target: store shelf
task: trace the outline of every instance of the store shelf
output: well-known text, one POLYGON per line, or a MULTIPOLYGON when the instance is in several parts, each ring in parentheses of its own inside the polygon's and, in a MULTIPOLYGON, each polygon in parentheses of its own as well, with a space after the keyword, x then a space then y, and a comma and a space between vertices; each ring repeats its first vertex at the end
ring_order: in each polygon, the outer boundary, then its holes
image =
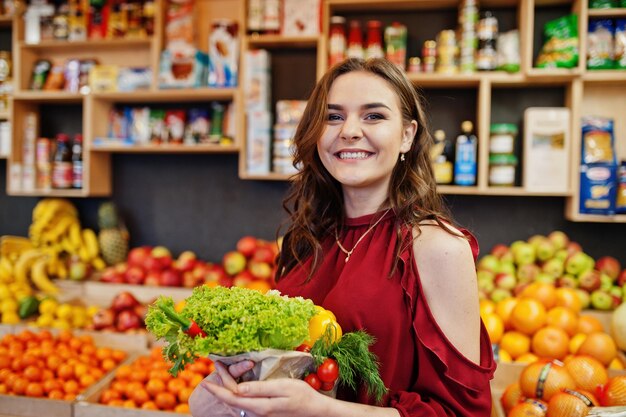
MULTIPOLYGON (((453 9, 458 8, 459 0, 422 0, 418 1, 412 0, 389 0, 385 1, 375 0, 326 0, 328 4, 333 11, 352 11, 356 10, 375 11, 382 11, 387 12, 391 10, 395 11, 402 10, 416 10, 439 9, 453 9)), ((483 7, 487 7, 491 8, 498 7, 517 7, 520 0, 484 0, 479 4, 483 7)), ((567 0, 561 0, 560 3, 562 3, 567 0)))
POLYGON ((570 82, 581 75, 581 71, 577 68, 569 69, 554 69, 552 68, 548 69, 532 68, 526 73, 528 81, 542 83, 542 82, 549 83, 566 83, 570 82))
POLYGON ((626 70, 587 70, 582 77, 583 81, 587 82, 602 83, 610 83, 618 81, 626 81, 626 70))
POLYGON ((291 178, 292 174, 268 173, 270 174, 252 174, 246 173, 244 174, 240 173, 239 178, 247 180, 258 180, 281 181, 287 181, 291 178))
POLYGON ((48 53, 61 51, 66 52, 70 52, 76 50, 81 51, 88 50, 95 53, 106 50, 116 50, 120 49, 125 50, 133 48, 146 48, 151 47, 152 39, 93 39, 81 41, 59 41, 53 40, 40 42, 36 44, 31 44, 23 42, 19 42, 19 47, 24 50, 41 51, 48 53))
POLYGON ((572 216, 568 216, 568 220, 575 222, 605 223, 626 223, 626 214, 615 215, 611 216, 598 215, 584 214, 577 213, 572 216))
POLYGON ((591 18, 597 18, 601 17, 610 18, 626 17, 626 8, 610 8, 606 9, 588 9, 588 16, 591 18))
POLYGON ((13 21, 13 16, 0 15, 0 27, 12 27, 13 21))
POLYGON ((284 47, 297 48, 313 48, 317 46, 319 40, 319 36, 293 36, 271 35, 262 35, 254 34, 247 37, 248 46, 251 48, 280 48, 284 47))
POLYGON ((41 102, 54 102, 77 103, 82 102, 84 96, 79 93, 71 93, 63 91, 18 91, 20 92, 15 92, 13 96, 14 100, 32 101, 41 102))
POLYGON ((479 85, 481 81, 485 80, 495 84, 523 84, 526 80, 522 74, 511 74, 504 72, 490 72, 478 73, 466 74, 450 74, 428 73, 407 73, 407 76, 414 85, 425 87, 475 87, 479 85))
POLYGON ((126 103, 165 102, 196 101, 201 101, 205 102, 218 100, 229 101, 234 99, 237 90, 234 88, 200 88, 196 89, 172 89, 150 90, 143 90, 124 92, 92 93, 94 99, 113 102, 126 103))
POLYGON ((233 145, 206 144, 192 145, 174 145, 168 144, 158 145, 92 145, 91 150, 93 152, 126 153, 156 153, 179 154, 215 153, 235 153, 239 152, 239 145, 233 145))
POLYGON ((51 189, 49 190, 37 189, 30 191, 15 191, 8 189, 7 191, 7 195, 14 196, 34 196, 57 197, 78 198, 86 196, 84 189, 51 189))
POLYGON ((441 185, 437 187, 437 191, 441 194, 462 195, 502 196, 522 196, 545 197, 566 196, 570 196, 572 192, 544 192, 528 191, 521 187, 489 187, 467 186, 441 185))

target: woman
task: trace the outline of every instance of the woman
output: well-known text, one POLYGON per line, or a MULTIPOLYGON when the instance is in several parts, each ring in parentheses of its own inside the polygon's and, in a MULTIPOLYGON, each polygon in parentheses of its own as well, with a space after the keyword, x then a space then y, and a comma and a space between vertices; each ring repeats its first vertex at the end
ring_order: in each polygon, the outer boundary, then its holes
POLYGON ((201 384, 202 389, 248 416, 489 416, 491 408, 490 381, 495 367, 487 334, 480 320, 475 269, 474 264, 478 250, 476 241, 468 232, 452 227, 437 192, 429 158, 431 139, 417 93, 404 74, 388 61, 379 59, 366 61, 352 59, 333 67, 315 87, 295 136, 295 163, 301 167, 285 204, 291 219, 279 259, 278 288, 284 294, 305 297, 334 312, 345 333, 363 328, 377 339, 371 350, 379 357, 381 376, 389 390, 382 407, 374 405, 364 392, 339 392, 337 400, 319 394, 302 381, 287 379, 238 383, 234 380, 253 366, 247 361, 229 367, 218 365, 219 377, 201 384))

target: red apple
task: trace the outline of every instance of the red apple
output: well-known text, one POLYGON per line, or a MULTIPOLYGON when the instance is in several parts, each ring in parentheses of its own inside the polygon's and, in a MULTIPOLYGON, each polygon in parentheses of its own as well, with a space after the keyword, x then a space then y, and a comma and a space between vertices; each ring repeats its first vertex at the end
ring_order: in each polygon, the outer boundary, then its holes
POLYGON ((164 264, 159 260, 161 259, 156 258, 151 255, 145 259, 143 266, 146 271, 151 272, 158 272, 163 270, 164 268, 164 264))
POLYGON ((236 275, 245 269, 246 263, 247 261, 245 257, 242 253, 236 251, 232 251, 225 254, 223 258, 223 263, 224 269, 228 275, 236 275))
POLYGON ((118 313, 124 310, 130 309, 134 309, 138 305, 141 303, 133 296, 133 294, 127 291, 124 291, 117 294, 112 301, 111 306, 111 310, 118 313))
POLYGON ((248 271, 256 278, 260 279, 265 280, 269 279, 272 275, 272 267, 268 263, 251 260, 248 264, 248 271))
POLYGON ((599 271, 595 270, 587 270, 581 274, 578 278, 579 288, 583 289, 590 293, 600 288, 601 284, 601 275, 599 271))
POLYGON ((257 248, 258 244, 257 239, 251 236, 244 236, 237 242, 236 247, 237 251, 244 255, 247 258, 251 258, 257 248))
POLYGON ((567 251, 569 255, 570 255, 574 254, 578 252, 582 252, 582 248, 581 245, 576 242, 571 241, 567 243, 566 249, 567 251))
POLYGON ((93 325, 94 330, 101 330, 109 327, 114 325, 115 320, 116 316, 114 312, 110 309, 101 309, 94 315, 92 319, 93 325))
POLYGON ((217 282, 220 286, 221 286, 229 288, 229 287, 233 286, 233 278, 230 276, 226 274, 225 273, 222 277, 221 276, 217 282))
POLYGON ((176 268, 184 272, 193 270, 198 261, 195 253, 191 251, 184 251, 178 257, 174 264, 176 268))
POLYGON ((161 278, 161 272, 159 271, 149 271, 146 275, 144 282, 144 285, 149 286, 160 286, 161 278))
POLYGON ((167 269, 161 272, 160 281, 160 286, 172 286, 179 287, 183 284, 181 273, 173 269, 167 269))
POLYGON ((491 253, 491 255, 493 255, 500 259, 503 256, 509 253, 510 251, 509 247, 503 244, 497 244, 492 248, 491 253))
POLYGON ((162 246, 157 246, 152 249, 150 254, 152 258, 156 259, 160 262, 162 269, 168 268, 172 263, 172 256, 170 251, 166 247, 162 246))
POLYGON ((146 273, 142 267, 138 266, 130 266, 126 271, 124 275, 125 280, 128 284, 139 285, 143 285, 146 277, 146 273))
POLYGON ((242 271, 234 277, 232 284, 234 286, 241 287, 245 287, 256 278, 248 271, 242 271))
POLYGON ((192 271, 185 271, 187 272, 182 272, 182 286, 188 288, 192 288, 203 283, 204 281, 203 279, 199 280, 196 279, 192 271))
POLYGON ((265 262, 269 264, 273 264, 275 260, 275 253, 268 245, 264 245, 266 246, 261 246, 256 249, 252 257, 253 261, 265 262))
POLYGON ((122 282, 124 281, 120 272, 117 271, 115 267, 109 267, 104 270, 100 276, 100 280, 101 282, 112 283, 117 283, 122 282))
POLYGON ((620 262, 616 258, 609 256, 604 256, 599 259, 596 262, 595 268, 601 272, 609 276, 615 280, 620 273, 621 267, 620 262))
POLYGON ((617 278, 617 285, 620 286, 624 286, 625 283, 626 285, 626 269, 623 269, 617 278))
POLYGON ((117 315, 116 322, 116 327, 118 331, 123 332, 134 329, 138 329, 142 327, 142 323, 140 318, 134 311, 128 310, 124 310, 117 315))
POLYGON ((142 247, 137 247, 130 250, 127 257, 127 264, 134 266, 143 266, 145 261, 150 255, 152 248, 151 246, 140 246, 142 247))

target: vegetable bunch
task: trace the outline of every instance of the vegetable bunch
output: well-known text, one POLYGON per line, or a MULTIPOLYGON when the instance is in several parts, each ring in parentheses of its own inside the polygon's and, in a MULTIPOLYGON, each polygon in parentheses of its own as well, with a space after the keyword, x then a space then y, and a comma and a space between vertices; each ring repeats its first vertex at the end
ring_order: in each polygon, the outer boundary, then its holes
POLYGON ((175 313, 173 300, 168 297, 161 297, 150 307, 145 321, 147 327, 157 338, 166 340, 167 344, 164 354, 175 366, 169 371, 175 375, 197 357, 212 354, 227 356, 272 348, 286 350, 290 350, 299 345, 309 337, 309 320, 316 312, 313 302, 300 297, 282 297, 278 291, 271 291, 264 295, 259 292, 236 287, 229 288, 200 286, 195 288, 180 313, 175 313))

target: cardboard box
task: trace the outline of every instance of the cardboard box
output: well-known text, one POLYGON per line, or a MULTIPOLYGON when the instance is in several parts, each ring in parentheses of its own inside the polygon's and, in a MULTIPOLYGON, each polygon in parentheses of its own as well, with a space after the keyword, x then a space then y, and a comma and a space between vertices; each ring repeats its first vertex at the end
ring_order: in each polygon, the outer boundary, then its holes
POLYGON ((570 166, 569 159, 571 144, 571 135, 570 112, 569 108, 532 107, 526 109, 524 113, 524 125, 523 186, 526 191, 547 192, 568 192, 570 184, 569 179, 570 166))
POLYGON ((268 174, 270 170, 271 124, 271 117, 268 111, 255 111, 248 113, 248 123, 247 127, 248 131, 248 140, 246 154, 247 171, 251 174, 268 174))
POLYGON ((617 191, 617 165, 608 163, 597 163, 593 164, 582 164, 580 168, 580 197, 579 212, 585 214, 611 215, 615 214, 615 206, 617 191))
POLYGON ((131 293, 142 303, 151 303, 157 298, 162 295, 171 297, 176 302, 183 300, 192 294, 192 288, 176 287, 148 286, 139 285, 104 283, 96 281, 86 281, 84 284, 84 298, 91 304, 108 307, 115 296, 122 291, 127 291, 131 293))
POLYGON ((244 99, 245 107, 247 112, 258 111, 270 111, 271 77, 270 72, 271 58, 269 52, 263 49, 254 50, 246 51, 245 56, 245 71, 243 79, 244 89, 244 99))
POLYGON ((283 0, 283 17, 281 27, 281 35, 286 36, 316 36, 320 34, 320 0, 283 0))

